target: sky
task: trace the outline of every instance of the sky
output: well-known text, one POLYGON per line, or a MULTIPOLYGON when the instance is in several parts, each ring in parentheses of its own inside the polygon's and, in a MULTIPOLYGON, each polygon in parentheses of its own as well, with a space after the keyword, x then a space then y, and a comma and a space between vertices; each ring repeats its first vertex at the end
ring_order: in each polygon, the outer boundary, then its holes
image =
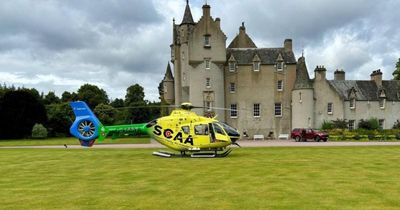
MULTIPOLYGON (((111 99, 124 98, 127 87, 137 83, 144 87, 146 100, 158 101, 158 85, 163 77, 170 58, 170 45, 172 41, 172 19, 175 18, 177 23, 181 22, 187 0, 15 0, 10 1, 0 1, 0 84, 35 88, 44 93, 53 91, 59 96, 65 91, 76 92, 80 86, 86 83, 97 85, 105 90, 111 99)), ((332 80, 334 70, 339 69, 346 71, 346 79, 356 80, 369 80, 372 70, 381 69, 384 79, 391 79, 397 61, 400 57, 400 12, 400 1, 396 0, 289 0, 285 1, 267 0, 208 0, 212 17, 221 17, 221 26, 227 37, 227 46, 236 35, 241 22, 245 22, 246 30, 258 47, 282 47, 284 39, 291 37, 296 58, 304 52, 311 79, 316 65, 323 65, 328 69, 327 78, 332 80)), ((201 17, 204 0, 191 0, 190 4, 195 22, 201 17)))

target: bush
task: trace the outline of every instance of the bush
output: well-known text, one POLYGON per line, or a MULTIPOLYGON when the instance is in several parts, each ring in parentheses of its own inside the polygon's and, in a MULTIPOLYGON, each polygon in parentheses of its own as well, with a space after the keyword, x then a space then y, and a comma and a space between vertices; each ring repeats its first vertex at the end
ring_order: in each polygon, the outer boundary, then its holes
POLYGON ((400 129, 400 121, 398 120, 394 123, 393 128, 394 129, 400 129))
POLYGON ((321 130, 332 130, 334 127, 333 123, 330 121, 325 121, 322 123, 321 130))
POLYGON ((379 123, 378 119, 374 118, 369 118, 371 119, 365 120, 361 119, 359 123, 358 122, 358 126, 360 129, 371 130, 376 130, 380 129, 379 124, 379 123))
POLYGON ((41 124, 35 124, 32 129, 32 138, 37 139, 42 139, 47 138, 47 133, 48 135, 47 129, 41 124))
POLYGON ((336 119, 338 120, 333 120, 332 123, 333 123, 333 127, 339 129, 347 129, 348 127, 348 122, 344 119, 336 119))

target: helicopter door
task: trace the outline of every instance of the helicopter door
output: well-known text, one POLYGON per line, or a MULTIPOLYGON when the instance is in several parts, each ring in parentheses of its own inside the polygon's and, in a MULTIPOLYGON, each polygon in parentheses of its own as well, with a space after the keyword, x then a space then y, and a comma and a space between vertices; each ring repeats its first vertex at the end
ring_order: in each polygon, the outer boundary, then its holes
POLYGON ((208 144, 210 143, 209 130, 208 125, 206 124, 195 124, 194 127, 194 133, 195 135, 193 136, 195 144, 197 145, 201 145, 208 144))
POLYGON ((215 137, 212 138, 215 139, 214 142, 217 140, 220 141, 227 141, 228 139, 226 134, 224 130, 221 126, 216 123, 213 123, 211 124, 213 129, 212 130, 214 134, 215 137))

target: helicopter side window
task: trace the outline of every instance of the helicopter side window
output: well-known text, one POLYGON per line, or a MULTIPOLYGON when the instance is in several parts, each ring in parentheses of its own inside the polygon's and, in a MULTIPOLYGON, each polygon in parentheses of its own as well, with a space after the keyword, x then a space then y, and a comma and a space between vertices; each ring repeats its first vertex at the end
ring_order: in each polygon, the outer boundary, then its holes
POLYGON ((195 134, 198 135, 208 135, 208 125, 206 124, 201 124, 199 125, 195 125, 194 130, 195 128, 195 134))
POLYGON ((213 122, 213 127, 216 133, 223 135, 225 135, 224 131, 223 130, 218 124, 214 123, 213 122))
POLYGON ((189 130, 190 130, 189 126, 182 126, 182 130, 185 134, 189 134, 189 130))

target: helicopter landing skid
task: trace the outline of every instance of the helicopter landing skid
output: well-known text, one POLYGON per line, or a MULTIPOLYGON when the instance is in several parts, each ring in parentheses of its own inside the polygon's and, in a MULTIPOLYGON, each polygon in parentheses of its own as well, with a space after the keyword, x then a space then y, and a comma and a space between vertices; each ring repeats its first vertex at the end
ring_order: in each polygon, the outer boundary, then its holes
POLYGON ((173 157, 182 157, 201 158, 216 158, 225 157, 229 155, 231 153, 232 149, 227 149, 227 150, 221 153, 219 153, 216 151, 200 151, 189 154, 183 151, 181 154, 177 154, 164 151, 153 152, 152 154, 155 156, 170 158, 173 157))

